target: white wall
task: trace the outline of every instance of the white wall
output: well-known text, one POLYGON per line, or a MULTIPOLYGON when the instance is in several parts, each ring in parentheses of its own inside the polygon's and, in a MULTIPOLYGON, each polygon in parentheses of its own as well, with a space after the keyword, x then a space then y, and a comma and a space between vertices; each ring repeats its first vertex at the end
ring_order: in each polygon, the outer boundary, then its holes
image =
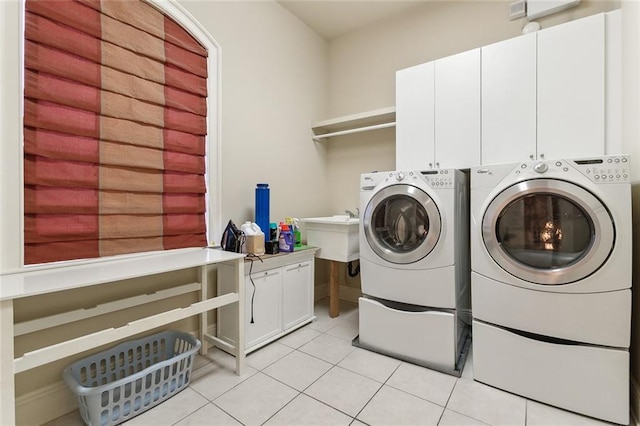
POLYGON ((182 1, 181 4, 207 28, 222 48, 222 200, 223 222, 231 218, 237 224, 254 218, 254 191, 257 183, 267 182, 270 187, 271 222, 282 221, 285 216, 302 217, 325 213, 329 191, 325 179, 325 148, 311 141, 311 122, 325 113, 327 100, 328 46, 326 42, 278 4, 270 1, 182 1))

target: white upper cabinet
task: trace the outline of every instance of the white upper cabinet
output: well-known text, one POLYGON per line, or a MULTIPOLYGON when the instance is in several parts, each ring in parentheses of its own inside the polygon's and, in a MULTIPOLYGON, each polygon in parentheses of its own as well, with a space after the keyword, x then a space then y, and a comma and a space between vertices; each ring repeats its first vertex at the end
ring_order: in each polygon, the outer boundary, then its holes
POLYGON ((466 168, 481 164, 494 164, 546 159, 575 158, 621 153, 621 10, 587 17, 403 70, 396 73, 396 169, 444 168, 466 168))
POLYGON ((429 62, 398 71, 396 75, 396 170, 417 170, 434 168, 434 140, 435 136, 434 129, 434 62, 429 62))
POLYGON ((524 159, 535 158, 537 154, 536 149, 536 34, 532 33, 487 46, 482 48, 482 157, 483 164, 516 162, 524 159))
POLYGON ((537 87, 538 99, 537 109, 538 129, 538 158, 566 158, 604 154, 605 124, 605 33, 604 13, 593 16, 573 21, 538 32, 538 83, 537 87))
POLYGON ((482 164, 515 162, 535 159, 576 158, 615 153, 615 141, 619 140, 620 96, 615 84, 620 80, 619 55, 615 53, 620 42, 618 12, 595 15, 491 45, 482 48, 482 164))
POLYGON ((618 9, 605 14, 605 61, 606 65, 605 74, 605 154, 624 154, 622 147, 622 21, 622 11, 618 9))
POLYGON ((480 83, 480 48, 435 60, 435 159, 437 168, 468 168, 480 163, 480 134, 481 124, 480 83))
POLYGON ((480 50, 476 49, 435 61, 398 71, 396 75, 396 169, 467 168, 480 163, 480 50))

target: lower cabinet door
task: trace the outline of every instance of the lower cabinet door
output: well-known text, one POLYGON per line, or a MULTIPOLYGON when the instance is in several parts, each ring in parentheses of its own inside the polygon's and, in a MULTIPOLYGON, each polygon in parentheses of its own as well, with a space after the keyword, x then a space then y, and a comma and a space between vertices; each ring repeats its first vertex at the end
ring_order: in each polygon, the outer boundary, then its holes
POLYGON ((278 334, 282 331, 282 323, 281 319, 282 305, 282 268, 278 268, 248 275, 245 280, 246 289, 245 293, 246 337, 246 347, 248 349, 278 334))
POLYGON ((311 268, 311 261, 305 261, 286 266, 284 267, 283 284, 283 315, 284 329, 286 330, 294 326, 311 317, 313 312, 313 302, 311 268))

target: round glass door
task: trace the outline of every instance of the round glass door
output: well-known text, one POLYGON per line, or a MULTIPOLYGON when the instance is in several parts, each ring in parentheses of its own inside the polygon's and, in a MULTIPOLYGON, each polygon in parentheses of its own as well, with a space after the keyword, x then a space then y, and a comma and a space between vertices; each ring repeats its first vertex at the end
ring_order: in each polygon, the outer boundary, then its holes
POLYGON ((549 179, 536 179, 518 183, 501 192, 489 205, 484 215, 482 229, 485 246, 494 260, 505 270, 516 277, 535 283, 550 285, 566 284, 585 278, 601 267, 614 247, 615 231, 610 214, 603 204, 591 193, 576 185, 564 181, 549 179))
POLYGON ((441 220, 437 206, 425 192, 411 185, 394 185, 385 188, 374 195, 365 209, 363 220, 363 226, 366 239, 373 251, 386 261, 399 264, 406 264, 415 262, 425 257, 433 250, 440 236, 441 226, 441 220))

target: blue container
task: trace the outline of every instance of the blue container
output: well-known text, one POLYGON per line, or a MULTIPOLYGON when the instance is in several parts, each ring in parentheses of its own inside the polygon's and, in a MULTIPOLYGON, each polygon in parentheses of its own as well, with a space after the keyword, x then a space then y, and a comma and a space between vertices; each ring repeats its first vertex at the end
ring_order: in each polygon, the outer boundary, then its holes
POLYGON ((266 236, 269 235, 269 207, 270 191, 267 183, 258 183, 255 192, 255 222, 266 236))

